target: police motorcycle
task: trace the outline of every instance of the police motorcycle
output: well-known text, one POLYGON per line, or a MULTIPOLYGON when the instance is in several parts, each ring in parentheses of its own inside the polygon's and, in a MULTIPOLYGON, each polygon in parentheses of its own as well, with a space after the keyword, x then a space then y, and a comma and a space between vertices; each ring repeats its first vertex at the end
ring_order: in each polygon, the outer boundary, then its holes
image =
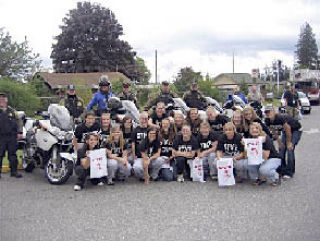
POLYGON ((254 100, 256 101, 252 101, 249 103, 249 107, 250 105, 255 111, 259 118, 262 119, 263 117, 263 107, 260 101, 258 101, 254 100))
POLYGON ((122 121, 125 116, 129 116, 133 121, 135 127, 139 122, 139 112, 136 106, 133 101, 127 100, 121 100, 117 97, 110 97, 108 101, 107 106, 109 111, 111 115, 111 119, 113 124, 116 123, 122 123, 122 121))
POLYGON ((245 108, 246 104, 245 103, 239 96, 235 95, 229 95, 226 102, 224 103, 222 109, 223 107, 223 113, 229 117, 230 118, 232 118, 233 114, 234 111, 237 110, 241 110, 241 111, 245 108))
POLYGON ((73 137, 72 122, 68 110, 63 106, 59 106, 55 104, 51 104, 48 109, 48 112, 44 112, 40 113, 43 119, 42 120, 38 120, 26 118, 24 127, 25 131, 25 143, 22 149, 22 165, 26 172, 32 172, 33 169, 38 166, 44 168, 46 177, 49 183, 58 185, 66 182, 73 173, 73 166, 77 156, 73 152, 73 143, 72 141, 73 137))
MULTIPOLYGON (((183 100, 184 99, 178 98, 173 98, 174 103, 173 106, 173 110, 177 110, 181 112, 182 112, 182 114, 186 117, 190 109, 183 100)), ((198 112, 200 116, 201 119, 204 120, 207 118, 206 113, 204 110, 198 110, 198 112)))
POLYGON ((210 97, 205 97, 207 105, 207 107, 211 106, 212 107, 220 114, 224 113, 223 112, 223 109, 218 102, 214 99, 210 97))

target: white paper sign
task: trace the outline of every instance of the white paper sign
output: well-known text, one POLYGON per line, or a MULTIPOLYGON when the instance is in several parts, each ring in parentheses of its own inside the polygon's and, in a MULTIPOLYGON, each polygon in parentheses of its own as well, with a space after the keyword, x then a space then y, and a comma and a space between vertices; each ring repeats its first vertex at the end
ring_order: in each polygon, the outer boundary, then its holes
POLYGON ((104 147, 103 149, 99 149, 91 151, 89 151, 90 165, 90 178, 100 178, 106 176, 107 176, 107 165, 106 150, 104 147))
POLYGON ((202 159, 196 158, 193 161, 192 159, 192 164, 191 177, 193 181, 198 182, 204 182, 204 178, 203 165, 202 159))
POLYGON ((245 145, 247 152, 248 161, 248 165, 260 165, 263 161, 263 157, 262 142, 262 138, 257 138, 255 139, 244 139, 245 145))
POLYGON ((218 178, 218 185, 221 186, 230 186, 235 185, 235 180, 233 172, 233 162, 232 158, 221 158, 219 161, 219 159, 217 160, 218 178))

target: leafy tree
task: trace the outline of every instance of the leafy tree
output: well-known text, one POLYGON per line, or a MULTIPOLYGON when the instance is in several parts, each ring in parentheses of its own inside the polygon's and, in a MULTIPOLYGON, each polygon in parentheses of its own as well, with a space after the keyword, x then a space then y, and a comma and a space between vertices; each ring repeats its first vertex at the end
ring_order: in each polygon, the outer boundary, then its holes
POLYGON ((142 58, 138 57, 136 57, 135 61, 136 65, 137 79, 135 80, 141 84, 148 84, 151 76, 151 72, 150 71, 145 64, 145 62, 142 58))
POLYGON ((76 9, 71 10, 63 20, 63 24, 61 27, 62 33, 55 37, 56 42, 52 47, 51 57, 53 60, 54 70, 57 72, 91 72, 114 71, 119 71, 132 79, 136 79, 137 75, 134 58, 136 54, 132 49, 128 42, 119 39, 123 34, 123 29, 115 17, 114 13, 110 10, 98 4, 92 4, 89 2, 79 2, 76 9))
POLYGON ((240 91, 242 93, 245 95, 247 95, 249 91, 248 86, 245 81, 246 80, 242 80, 239 85, 240 91))
POLYGON ((32 53, 32 49, 28 45, 27 38, 23 43, 18 43, 12 40, 12 38, 8 32, 5 33, 3 28, 0 28, 0 76, 6 76, 12 79, 19 80, 24 80, 28 79, 33 76, 34 73, 39 69, 41 61, 37 59, 40 55, 32 53))
POLYGON ((0 79, 0 92, 4 92, 8 94, 8 104, 13 108, 17 110, 22 110, 26 112, 28 116, 33 116, 35 111, 39 109, 40 107, 40 98, 38 98, 32 85, 28 83, 24 84, 20 82, 12 81, 11 79, 7 78, 4 78, 0 79))
POLYGON ((205 78, 198 81, 198 88, 200 92, 202 92, 203 95, 214 98, 215 99, 218 101, 222 101, 222 97, 220 91, 216 88, 214 87, 212 83, 212 79, 210 78, 208 74, 207 74, 205 78))
POLYGON ((297 54, 298 62, 299 66, 301 67, 313 69, 316 67, 318 56, 317 58, 318 53, 318 49, 315 37, 315 35, 312 30, 311 26, 306 22, 301 28, 301 29, 297 45, 296 44, 297 50, 294 52, 297 54))
POLYGON ((191 68, 193 67, 184 67, 186 68, 182 68, 178 74, 174 83, 175 87, 176 90, 178 95, 182 96, 184 92, 190 90, 190 87, 193 81, 198 81, 202 80, 201 72, 196 72, 191 68))

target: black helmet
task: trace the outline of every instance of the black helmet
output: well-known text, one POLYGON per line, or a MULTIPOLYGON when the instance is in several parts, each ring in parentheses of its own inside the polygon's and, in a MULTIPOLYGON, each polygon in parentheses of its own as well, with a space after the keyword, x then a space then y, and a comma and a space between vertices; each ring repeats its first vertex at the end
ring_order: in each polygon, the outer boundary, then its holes
POLYGON ((102 75, 99 80, 99 86, 109 86, 110 88, 111 84, 107 75, 102 75))
POLYGON ((113 97, 109 98, 107 106, 108 106, 108 109, 113 110, 122 108, 122 104, 121 100, 117 97, 113 97))

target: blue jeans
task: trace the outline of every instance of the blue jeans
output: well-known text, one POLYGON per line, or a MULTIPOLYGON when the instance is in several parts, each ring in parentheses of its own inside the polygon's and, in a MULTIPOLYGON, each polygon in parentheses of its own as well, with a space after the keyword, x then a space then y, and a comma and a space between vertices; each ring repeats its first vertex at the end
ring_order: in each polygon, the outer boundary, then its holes
POLYGON ((248 170, 249 178, 253 180, 257 180, 259 178, 259 174, 264 177, 274 182, 275 180, 276 169, 280 166, 281 162, 281 160, 277 158, 270 158, 265 161, 260 165, 248 165, 248 170))
POLYGON ((292 177, 294 175, 295 171, 295 153, 294 155, 295 148, 298 143, 300 140, 302 133, 302 131, 293 131, 292 134, 292 139, 291 141, 293 145, 293 150, 287 150, 286 141, 286 134, 284 130, 282 133, 282 139, 283 147, 279 149, 280 155, 282 160, 281 165, 281 169, 282 175, 287 175, 292 177))

